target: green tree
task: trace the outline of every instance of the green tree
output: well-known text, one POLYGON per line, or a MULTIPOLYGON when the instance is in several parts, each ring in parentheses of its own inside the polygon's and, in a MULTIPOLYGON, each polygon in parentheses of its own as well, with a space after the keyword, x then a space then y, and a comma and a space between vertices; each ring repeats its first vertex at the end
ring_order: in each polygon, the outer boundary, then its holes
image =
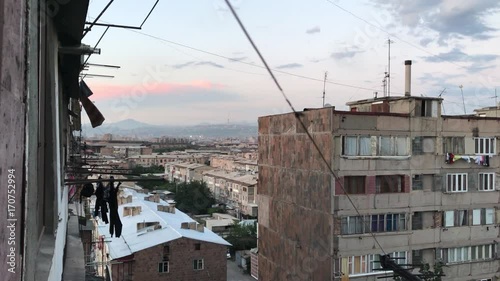
POLYGON ((244 250, 249 250, 257 246, 257 228, 256 223, 249 225, 243 225, 236 222, 231 226, 228 236, 224 239, 232 244, 231 253, 233 256, 235 251, 244 250))
MULTIPOLYGON (((431 266, 427 263, 421 264, 419 271, 420 277, 422 280, 427 281, 442 281, 442 276, 444 276, 443 266, 445 266, 440 262, 436 262, 434 265, 433 270, 431 270, 431 266)), ((399 281, 406 281, 401 277, 399 276, 394 278, 394 280, 399 281)))
POLYGON ((132 173, 137 174, 149 174, 160 173, 164 173, 165 169, 163 166, 159 165, 152 165, 148 167, 145 167, 140 165, 136 165, 136 166, 132 168, 132 173))
POLYGON ((208 211, 216 202, 211 192, 207 186, 206 183, 198 181, 193 181, 189 183, 183 183, 177 184, 172 192, 175 192, 176 207, 180 210, 187 213, 194 215, 204 214, 208 213, 208 211))

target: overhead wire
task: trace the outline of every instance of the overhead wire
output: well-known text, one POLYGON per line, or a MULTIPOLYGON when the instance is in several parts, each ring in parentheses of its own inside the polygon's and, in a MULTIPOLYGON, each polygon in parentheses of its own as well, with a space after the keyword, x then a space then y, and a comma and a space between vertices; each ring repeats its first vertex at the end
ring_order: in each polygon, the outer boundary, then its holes
MULTIPOLYGON (((309 131, 307 127, 299 116, 299 113, 298 113, 273 73, 272 69, 268 65, 265 59, 244 26, 239 17, 236 13, 229 0, 225 0, 225 1, 232 13, 242 30, 261 60, 268 72, 272 78, 275 84, 288 105, 293 112, 295 117, 298 121, 315 148, 319 154, 321 158, 327 167, 330 173, 334 178, 343 191, 350 203, 353 207, 356 212, 360 217, 365 218, 360 212, 342 183, 341 184, 340 179, 335 173, 332 167, 329 163, 316 142, 309 131)), ((370 230, 370 233, 376 243, 385 256, 387 254, 381 245, 377 238, 375 234, 370 230)))

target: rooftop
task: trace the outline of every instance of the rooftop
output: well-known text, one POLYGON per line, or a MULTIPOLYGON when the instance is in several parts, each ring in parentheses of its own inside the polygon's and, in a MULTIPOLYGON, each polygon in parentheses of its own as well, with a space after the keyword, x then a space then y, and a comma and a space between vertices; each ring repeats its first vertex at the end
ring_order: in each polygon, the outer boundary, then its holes
POLYGON ((125 188, 121 196, 132 196, 132 202, 120 205, 118 211, 123 226, 121 238, 111 237, 109 233, 109 226, 99 220, 98 227, 98 231, 100 235, 104 235, 109 249, 110 259, 116 259, 128 256, 136 252, 161 244, 181 238, 187 238, 212 243, 230 246, 230 244, 222 238, 208 229, 204 228, 203 232, 193 229, 189 229, 181 228, 181 224, 186 222, 197 223, 191 217, 175 208, 175 213, 159 211, 157 205, 169 206, 169 203, 162 200, 157 203, 145 200, 148 194, 140 193, 134 190, 125 188), (153 231, 137 231, 137 223, 158 222, 161 228, 153 231), (131 216, 123 216, 124 207, 137 207, 142 208, 139 214, 131 216))

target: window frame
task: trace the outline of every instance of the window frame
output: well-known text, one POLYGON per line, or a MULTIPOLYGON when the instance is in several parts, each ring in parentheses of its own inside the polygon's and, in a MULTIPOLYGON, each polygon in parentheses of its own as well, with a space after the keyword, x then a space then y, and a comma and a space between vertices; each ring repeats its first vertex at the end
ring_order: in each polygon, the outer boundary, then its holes
POLYGON ((479 155, 492 155, 496 154, 496 138, 494 137, 474 137, 474 154, 479 155))
POLYGON ((371 140, 371 136, 367 135, 356 135, 354 136, 350 135, 346 135, 342 137, 342 155, 345 156, 372 156, 371 140), (365 139, 367 138, 370 144, 369 149, 369 153, 367 154, 361 154, 361 139, 365 139), (355 150, 354 154, 347 153, 348 149, 347 148, 348 143, 349 145, 348 139, 354 139, 355 137, 355 143, 356 147, 353 149, 355 150))
POLYGON ((194 259, 193 262, 193 270, 204 270, 204 259, 194 259), (201 269, 200 266, 200 262, 201 264, 201 269))
POLYGON ((158 263, 158 272, 161 273, 169 273, 169 261, 163 261, 158 263), (165 272, 165 264, 167 269, 165 272))
POLYGON ((378 136, 377 139, 377 155, 380 156, 384 157, 391 156, 409 156, 410 152, 408 146, 409 137, 407 136, 378 136), (404 139, 404 151, 402 152, 398 151, 398 142, 400 139, 404 139), (384 139, 384 142, 389 141, 389 146, 390 146, 387 150, 382 144, 384 139))
POLYGON ((346 193, 350 195, 365 194, 366 194, 366 176, 345 176, 344 179, 344 188, 346 193), (350 188, 354 188, 351 185, 358 180, 361 180, 362 178, 362 192, 359 192, 359 187, 360 186, 356 185, 360 183, 356 183, 355 192, 351 192, 354 191, 350 188), (353 180, 353 182, 349 181, 352 180, 353 180))
POLYGON ((423 190, 423 174, 414 174, 412 178, 412 191, 421 190, 423 190))
POLYGON ((443 137, 442 140, 443 154, 449 153, 458 154, 465 154, 465 137, 461 136, 451 136, 449 137, 443 137), (451 149, 447 147, 448 145, 447 141, 449 140, 450 141, 449 145, 451 145, 451 149), (460 143, 457 142, 460 141, 460 143))
POLYGON ((376 176, 376 193, 378 194, 399 193, 405 193, 405 176, 403 175, 378 175, 380 176, 376 176), (388 177, 391 181, 393 178, 397 178, 398 184, 399 185, 395 188, 400 191, 394 191, 394 187, 387 182, 388 177), (383 189, 385 190, 389 190, 383 192, 382 189, 382 184, 386 184, 387 189, 383 189))
POLYGON ((478 191, 486 192, 491 191, 495 191, 495 185, 496 173, 494 172, 485 172, 483 173, 478 173, 478 186, 477 184, 478 191), (485 182, 487 186, 488 185, 489 185, 486 189, 485 186, 485 182))
POLYGON ((466 173, 447 173, 446 176, 446 192, 449 193, 455 193, 468 192, 468 174, 466 173), (456 188, 453 184, 459 182, 459 178, 461 182, 460 187, 460 189, 457 185, 456 188), (452 186, 450 186, 450 179, 451 177, 452 185, 452 186))

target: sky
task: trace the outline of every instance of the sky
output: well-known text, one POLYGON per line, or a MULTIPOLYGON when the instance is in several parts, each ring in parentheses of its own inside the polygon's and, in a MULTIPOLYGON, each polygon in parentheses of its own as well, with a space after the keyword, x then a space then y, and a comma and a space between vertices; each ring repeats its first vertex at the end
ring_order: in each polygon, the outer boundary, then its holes
MULTIPOLYGON (((340 110, 347 110, 346 102, 383 95, 383 79, 388 67, 388 39, 394 42, 390 44, 390 96, 402 96, 404 92, 404 60, 412 60, 412 95, 433 97, 441 95, 445 100, 443 106, 444 114, 461 114, 472 113, 474 109, 495 104, 495 87, 499 87, 500 4, 497 0, 424 0, 420 1, 400 0, 272 0, 231 0, 233 6, 295 108, 299 110, 322 106, 323 82, 326 71, 325 101, 340 110)), ((92 66, 84 73, 115 76, 111 78, 86 76, 85 80, 94 93, 90 98, 105 116, 107 123, 130 119, 157 125, 192 125, 201 123, 256 122, 258 117, 292 111, 284 99, 223 0, 161 0, 140 30, 110 28, 98 45, 102 53, 90 56, 89 63, 119 65, 119 69, 92 66)), ((156 0, 115 0, 98 22, 135 26, 139 27, 156 0)), ((95 46, 106 28, 95 26, 83 39, 84 44, 95 46)), ((91 0, 87 21, 93 21, 108 2, 99 0, 91 0)), ((82 122, 90 123, 86 116, 82 122)))

